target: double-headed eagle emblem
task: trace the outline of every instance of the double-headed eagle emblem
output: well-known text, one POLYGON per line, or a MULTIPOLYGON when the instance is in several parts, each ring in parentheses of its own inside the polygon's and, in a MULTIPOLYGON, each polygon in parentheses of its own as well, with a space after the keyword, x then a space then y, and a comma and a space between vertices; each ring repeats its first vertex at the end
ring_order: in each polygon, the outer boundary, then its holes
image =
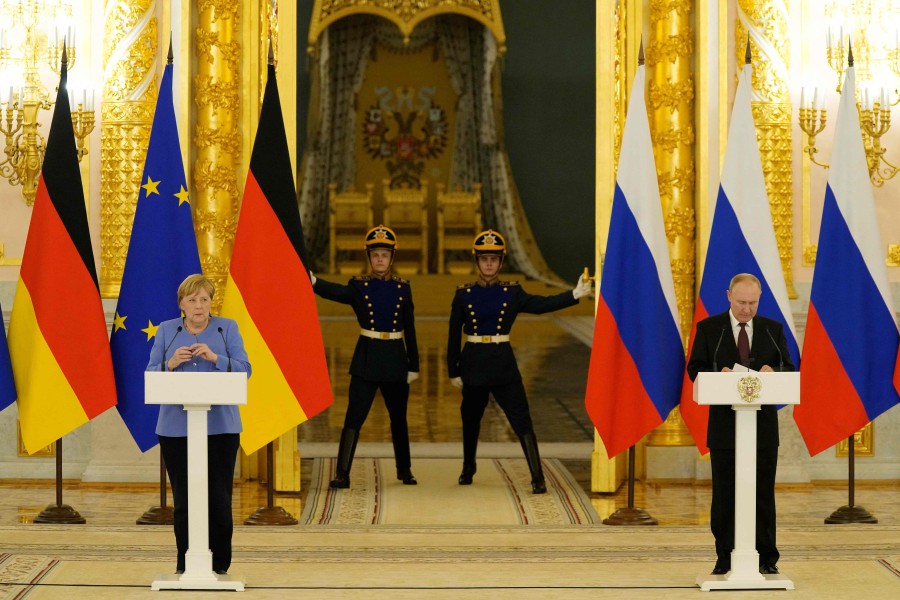
POLYGON ((396 110, 385 110, 374 104, 367 112, 363 127, 363 139, 365 150, 372 158, 385 160, 390 179, 390 187, 419 187, 426 160, 436 158, 441 155, 447 144, 447 120, 444 110, 431 103, 428 108, 421 110, 411 109, 406 111, 396 110))
POLYGON ((751 376, 746 376, 739 379, 738 382, 737 387, 741 400, 747 403, 751 403, 758 400, 762 385, 759 377, 751 376))

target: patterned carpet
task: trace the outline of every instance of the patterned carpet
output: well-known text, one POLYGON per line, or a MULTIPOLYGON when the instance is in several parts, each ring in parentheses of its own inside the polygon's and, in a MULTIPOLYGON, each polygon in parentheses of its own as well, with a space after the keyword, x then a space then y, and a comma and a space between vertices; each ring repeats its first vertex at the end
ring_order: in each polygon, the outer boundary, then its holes
POLYGON ((588 498, 565 468, 555 459, 544 459, 543 464, 548 494, 536 495, 531 493, 530 476, 525 459, 481 459, 473 486, 461 486, 457 483, 460 467, 459 459, 417 458, 413 469, 420 484, 407 487, 395 479, 395 467, 392 459, 356 459, 351 470, 351 489, 330 489, 327 484, 334 474, 335 459, 319 458, 313 462, 311 487, 301 523, 347 525, 359 524, 404 525, 572 525, 601 522, 588 498))
MULTIPOLYGON (((472 598, 594 598, 683 599, 699 597, 693 579, 711 568, 711 539, 706 527, 618 528, 590 524, 561 526, 478 526, 303 525, 292 527, 238 527, 234 536, 235 558, 231 573, 247 580, 247 598, 472 598)), ((160 598, 148 588, 154 576, 174 569, 174 541, 169 528, 94 526, 40 526, 22 525, 0 527, 0 599, 9 600, 160 598)), ((796 600, 862 597, 868 600, 893 600, 900 596, 900 526, 836 526, 788 527, 778 533, 782 552, 781 569, 797 586, 789 597, 796 600)), ((765 592, 733 592, 731 599, 774 597, 765 592)), ((179 598, 209 598, 208 593, 179 592, 179 598)))

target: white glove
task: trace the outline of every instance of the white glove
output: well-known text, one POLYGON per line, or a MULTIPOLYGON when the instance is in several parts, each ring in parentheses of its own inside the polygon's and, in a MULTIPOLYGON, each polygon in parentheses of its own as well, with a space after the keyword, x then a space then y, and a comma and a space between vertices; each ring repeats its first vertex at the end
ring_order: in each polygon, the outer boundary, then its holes
POLYGON ((410 384, 419 378, 419 373, 410 371, 407 374, 407 384, 410 384))
POLYGON ((309 274, 311 285, 313 285, 314 286, 317 280, 316 276, 310 270, 309 274))
POLYGON ((461 378, 462 377, 454 377, 450 380, 452 386, 458 389, 462 389, 463 387, 463 382, 461 378))
POLYGON ((584 276, 583 274, 579 276, 578 282, 576 286, 573 290, 573 295, 574 299, 578 300, 582 297, 590 294, 592 288, 590 278, 586 281, 584 280, 584 276))

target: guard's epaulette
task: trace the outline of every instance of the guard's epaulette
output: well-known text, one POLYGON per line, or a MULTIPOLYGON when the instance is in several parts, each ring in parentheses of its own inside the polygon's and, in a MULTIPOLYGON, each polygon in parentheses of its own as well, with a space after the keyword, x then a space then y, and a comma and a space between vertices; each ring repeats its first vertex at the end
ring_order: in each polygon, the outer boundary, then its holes
POLYGON ((477 286, 476 282, 471 282, 469 283, 463 284, 458 286, 457 289, 460 290, 474 287, 476 284, 477 286))
POLYGON ((402 278, 396 275, 392 275, 391 277, 392 281, 400 282, 401 283, 406 285, 410 285, 410 281, 402 278))
POLYGON ((351 280, 356 281, 367 281, 371 279, 371 277, 367 275, 356 275, 351 278, 351 280))

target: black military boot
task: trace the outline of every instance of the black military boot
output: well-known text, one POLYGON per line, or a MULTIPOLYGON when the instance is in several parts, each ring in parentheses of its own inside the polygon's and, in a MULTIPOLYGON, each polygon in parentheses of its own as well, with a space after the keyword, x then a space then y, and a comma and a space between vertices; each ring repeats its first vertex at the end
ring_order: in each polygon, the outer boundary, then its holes
POLYGON ((532 477, 532 488, 533 494, 542 494, 547 492, 542 466, 535 434, 530 432, 520 438, 525 455, 532 477))
POLYGON ((473 477, 477 470, 475 462, 469 463, 464 462, 462 470, 458 480, 459 485, 471 485, 473 482, 473 477))
POLYGON ((397 473, 397 479, 403 482, 404 485, 417 485, 417 481, 411 472, 411 459, 407 424, 404 419, 403 422, 395 423, 392 419, 391 424, 392 437, 397 473))
POLYGON ((471 485, 473 482, 473 477, 477 470, 476 465, 476 458, 478 439, 480 432, 480 420, 467 420, 464 416, 463 421, 463 468, 458 480, 459 485, 471 485))
POLYGON ((359 436, 359 431, 351 429, 345 428, 342 430, 337 461, 335 478, 329 484, 331 488, 341 488, 345 489, 350 487, 350 480, 349 476, 356 447, 359 436))

